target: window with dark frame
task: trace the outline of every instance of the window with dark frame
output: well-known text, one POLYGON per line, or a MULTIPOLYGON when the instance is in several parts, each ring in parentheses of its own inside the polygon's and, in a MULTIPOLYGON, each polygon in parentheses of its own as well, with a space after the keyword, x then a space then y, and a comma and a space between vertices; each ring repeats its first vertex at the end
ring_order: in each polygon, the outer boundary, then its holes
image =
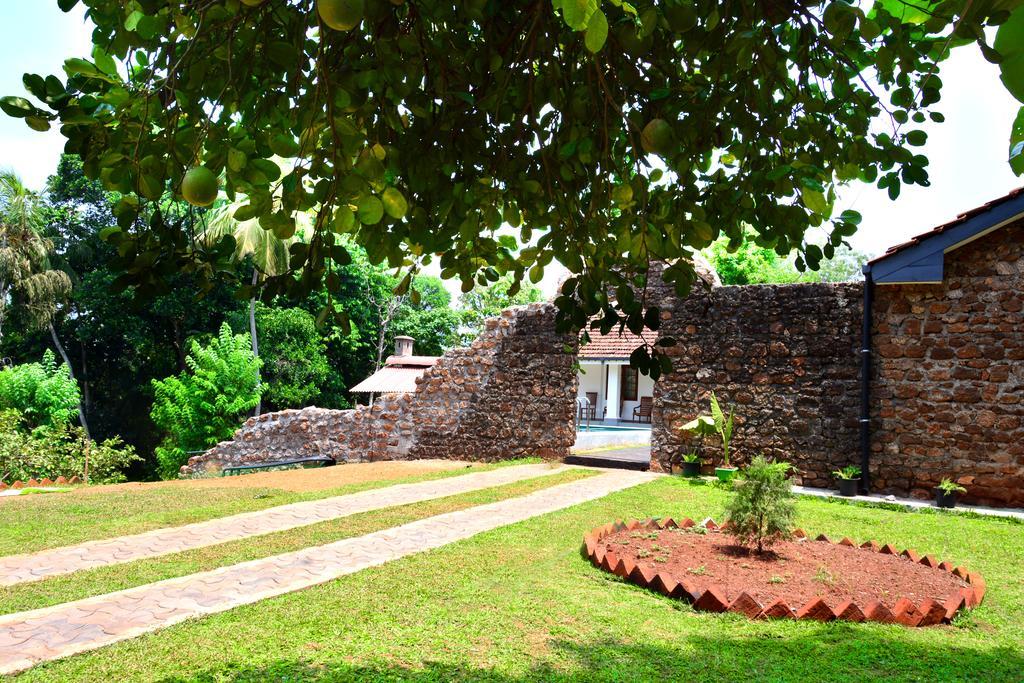
POLYGON ((638 400, 638 369, 627 366, 621 366, 622 401, 634 401, 638 400))

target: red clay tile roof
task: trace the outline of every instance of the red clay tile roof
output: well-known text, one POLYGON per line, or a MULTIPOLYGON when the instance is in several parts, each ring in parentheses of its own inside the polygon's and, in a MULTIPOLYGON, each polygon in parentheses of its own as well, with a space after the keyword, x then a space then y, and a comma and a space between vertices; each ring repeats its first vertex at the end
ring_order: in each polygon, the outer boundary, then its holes
POLYGON ((882 255, 868 262, 872 263, 879 261, 895 253, 917 245, 934 236, 942 233, 978 215, 986 212, 1005 202, 1016 198, 1024 194, 1024 187, 1020 187, 999 198, 993 200, 960 214, 953 220, 935 227, 931 230, 913 237, 908 241, 891 247, 882 255))
POLYGON ((638 336, 624 329, 621 335, 616 326, 606 335, 602 335, 599 330, 591 329, 589 331, 591 342, 580 347, 579 355, 580 359, 620 359, 627 360, 634 349, 646 342, 651 345, 657 340, 657 332, 645 329, 642 336, 638 336))

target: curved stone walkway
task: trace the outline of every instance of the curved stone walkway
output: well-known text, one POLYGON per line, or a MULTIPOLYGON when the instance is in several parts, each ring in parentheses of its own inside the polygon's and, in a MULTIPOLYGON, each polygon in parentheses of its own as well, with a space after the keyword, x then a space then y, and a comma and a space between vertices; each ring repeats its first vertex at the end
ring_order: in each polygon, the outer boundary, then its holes
POLYGON ((524 496, 431 517, 359 537, 173 579, 38 610, 0 616, 0 674, 20 671, 40 663, 105 646, 196 617, 223 611, 321 583, 415 553, 433 549, 487 531, 598 498, 649 481, 660 475, 639 472, 613 471, 578 481, 551 487, 524 496))
POLYGON ((130 562, 286 530, 365 512, 440 498, 507 484, 563 471, 562 467, 552 468, 548 463, 505 467, 410 484, 400 484, 317 500, 289 504, 185 525, 14 556, 0 557, 0 587, 36 581, 81 570, 130 562))

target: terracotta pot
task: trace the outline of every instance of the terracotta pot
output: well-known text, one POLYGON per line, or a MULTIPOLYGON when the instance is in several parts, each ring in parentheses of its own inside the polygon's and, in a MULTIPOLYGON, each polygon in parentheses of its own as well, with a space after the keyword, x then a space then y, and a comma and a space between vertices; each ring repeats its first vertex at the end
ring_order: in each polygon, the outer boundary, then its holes
POLYGON ((721 482, 727 482, 731 481, 738 471, 738 468, 732 467, 716 467, 715 472, 716 475, 721 482))
POLYGON ((688 462, 684 461, 681 463, 682 475, 686 477, 698 477, 701 472, 701 462, 688 462))
POLYGON ((839 479, 838 481, 839 495, 846 497, 852 497, 857 495, 860 482, 860 479, 839 479))

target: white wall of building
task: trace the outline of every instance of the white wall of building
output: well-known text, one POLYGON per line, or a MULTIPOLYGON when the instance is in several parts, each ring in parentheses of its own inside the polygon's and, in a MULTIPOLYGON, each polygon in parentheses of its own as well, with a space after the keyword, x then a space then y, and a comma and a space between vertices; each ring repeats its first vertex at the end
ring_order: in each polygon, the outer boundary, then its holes
POLYGON ((598 394, 598 401, 596 415, 599 419, 603 414, 604 406, 604 377, 605 369, 603 365, 599 363, 580 363, 581 370, 578 374, 579 381, 578 386, 578 397, 585 397, 588 393, 593 392, 598 394))

